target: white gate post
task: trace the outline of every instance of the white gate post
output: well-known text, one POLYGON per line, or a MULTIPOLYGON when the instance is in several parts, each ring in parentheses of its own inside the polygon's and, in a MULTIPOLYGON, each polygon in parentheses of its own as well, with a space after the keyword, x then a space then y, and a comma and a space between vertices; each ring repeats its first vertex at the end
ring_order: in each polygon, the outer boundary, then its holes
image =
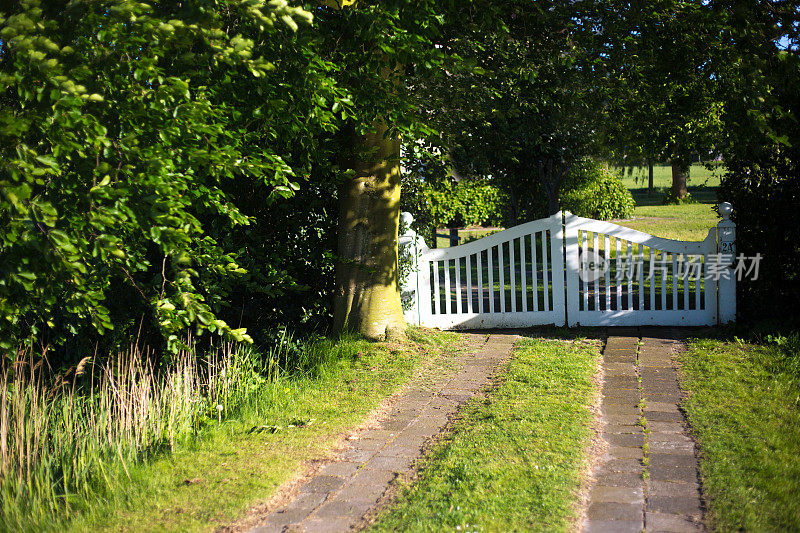
POLYGON ((411 213, 403 212, 400 216, 400 227, 405 231, 398 238, 398 261, 410 258, 412 263, 411 271, 405 277, 400 276, 399 282, 404 315, 407 323, 420 325, 419 257, 418 242, 420 238, 410 227, 414 219, 411 213))
POLYGON ((718 256, 724 261, 730 258, 730 263, 719 280, 718 289, 718 320, 721 325, 735 321, 736 315, 736 273, 732 267, 736 259, 735 232, 736 224, 729 219, 733 209, 730 203, 724 202, 719 205, 718 212, 722 218, 717 226, 717 252, 722 255, 718 256))
POLYGON ((568 326, 573 326, 578 323, 579 301, 579 273, 580 265, 579 254, 578 229, 576 225, 575 216, 568 211, 564 211, 564 227, 565 231, 564 240, 566 262, 565 266, 566 286, 566 300, 565 311, 568 326))
POLYGON ((551 221, 551 249, 552 295, 554 322, 555 326, 564 326, 566 322, 566 310, 564 276, 564 244, 565 238, 563 220, 563 212, 560 211, 550 217, 551 221))

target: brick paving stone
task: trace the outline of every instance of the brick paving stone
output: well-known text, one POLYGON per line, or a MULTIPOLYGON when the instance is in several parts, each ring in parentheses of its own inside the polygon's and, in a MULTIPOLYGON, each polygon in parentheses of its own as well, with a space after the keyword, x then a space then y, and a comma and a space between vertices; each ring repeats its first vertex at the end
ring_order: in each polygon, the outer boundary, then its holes
POLYGON ((627 487, 632 488, 641 487, 643 484, 642 476, 639 474, 624 472, 600 471, 595 474, 595 478, 598 484, 614 487, 627 487))
POLYGON ((613 487, 601 485, 593 486, 590 496, 592 502, 634 503, 644 505, 644 496, 642 487, 613 487))
POLYGON ((338 476, 320 475, 313 478, 307 483, 300 487, 300 492, 321 493, 326 493, 334 491, 343 485, 345 478, 338 476))
POLYGON ((340 491, 336 493, 332 500, 341 501, 347 501, 360 503, 364 503, 372 505, 376 504, 387 489, 388 485, 382 484, 363 485, 361 484, 351 483, 344 486, 340 491))
POLYGON ((685 482, 663 481, 649 480, 648 487, 648 494, 652 496, 688 496, 700 499, 700 488, 698 482, 683 483, 685 482))
POLYGON ((643 529, 642 521, 619 521, 613 520, 609 521, 603 520, 587 520, 584 530, 587 533, 641 533, 643 529))
POLYGON ((628 404, 606 403, 605 402, 600 406, 603 412, 608 415, 638 415, 639 411, 638 407, 628 404))
POLYGON ((350 478, 349 483, 355 485, 387 485, 394 480, 397 474, 395 471, 384 469, 373 469, 361 468, 354 476, 350 478))
POLYGON ((674 468, 659 466, 655 466, 651 464, 648 469, 650 474, 650 478, 655 481, 670 481, 695 482, 698 477, 696 468, 674 468))
POLYGON ((634 435, 642 433, 642 427, 637 425, 625 424, 620 424, 608 423, 605 428, 603 432, 610 434, 634 434, 634 435))
POLYGON ((649 456, 651 464, 662 467, 669 468, 696 468, 697 464, 696 459, 692 456, 657 453, 650 453, 649 456))
POLYGON ((645 408, 646 415, 648 422, 684 422, 684 417, 677 409, 673 412, 647 411, 645 408))
POLYGON ((625 389, 638 390, 638 381, 635 377, 629 376, 613 376, 605 378, 605 386, 610 387, 616 389, 625 389))
POLYGON ((655 496, 649 495, 647 498, 647 512, 657 512, 671 514, 676 514, 691 517, 699 518, 702 514, 702 512, 699 498, 690 496, 655 496))
POLYGON ((674 402, 670 402, 664 403, 665 402, 646 401, 646 405, 644 409, 645 413, 649 411, 661 412, 674 413, 680 413, 677 406, 674 402))
POLYGON ((320 474, 325 475, 348 477, 352 476, 358 469, 361 463, 346 461, 339 461, 326 465, 320 472, 320 474))
POLYGON ((637 412, 636 414, 624 415, 610 415, 606 414, 604 418, 607 424, 612 425, 629 425, 634 426, 638 424, 640 416, 637 412))
POLYGON ((673 405, 677 405, 680 401, 681 397, 678 391, 671 393, 669 391, 663 392, 653 393, 649 393, 648 394, 646 390, 643 395, 647 403, 669 403, 673 405))
POLYGON ((609 447, 608 452, 609 456, 619 458, 632 458, 641 459, 643 456, 643 452, 641 447, 629 447, 613 446, 613 445, 609 447))
POLYGON ((609 444, 620 446, 642 446, 644 443, 644 435, 640 433, 636 434, 624 433, 606 433, 604 432, 602 436, 609 444))
POLYGON ((604 468, 611 471, 636 473, 641 474, 644 470, 644 466, 640 460, 632 458, 614 458, 605 463, 604 468))
POLYGON ((419 446, 403 446, 392 444, 388 445, 374 456, 373 460, 384 457, 400 457, 412 459, 419 456, 421 450, 419 446))
POLYGON ((678 422, 665 422, 653 421, 647 416, 647 425, 650 430, 654 432, 665 433, 681 433, 685 432, 685 427, 682 423, 678 422))
POLYGON ((636 356, 634 352, 629 353, 625 353, 611 354, 604 356, 604 360, 611 363, 626 363, 633 364, 636 356))
POLYGON ((376 451, 363 450, 356 448, 351 448, 346 450, 340 454, 339 459, 360 463, 364 463, 376 454, 376 451))
POLYGON ((609 376, 636 376, 636 371, 632 364, 628 362, 622 363, 612 363, 611 362, 603 364, 604 375, 609 376))
POLYGON ((378 451, 386 445, 386 439, 355 439, 350 441, 354 448, 365 451, 378 451))
POLYGON ((336 501, 325 503, 314 512, 314 518, 334 518, 352 516, 363 516, 370 509, 373 504, 367 503, 360 503, 351 501, 337 500, 336 501))
POLYGON ((424 435, 414 434, 408 431, 399 434, 392 442, 390 445, 400 447, 415 448, 420 449, 428 438, 424 435))
POLYGON ((282 523, 270 523, 269 521, 265 524, 257 527, 251 530, 251 533, 283 533, 285 529, 286 525, 282 523))
POLYGON ((325 501, 328 496, 328 493, 300 493, 293 501, 289 503, 285 509, 300 508, 313 508, 317 507, 325 501))
POLYGON ((315 507, 305 507, 289 508, 276 513, 271 517, 271 523, 274 525, 282 524, 283 525, 296 524, 301 522, 305 519, 309 517, 314 510, 315 507))
POLYGON ((679 515, 660 513, 655 512, 651 513, 647 513, 647 521, 646 525, 648 533, 658 533, 662 532, 679 533, 694 533, 704 531, 702 525, 686 517, 679 515))
POLYGON ((654 453, 683 454, 694 456, 695 452, 695 446, 693 442, 665 441, 650 442, 650 451, 654 453))
POLYGON ((359 437, 362 439, 384 439, 388 440, 396 436, 397 432, 381 429, 369 429, 360 434, 359 437))
POLYGON ((587 514, 588 520, 598 520, 631 521, 635 521, 641 518, 643 513, 641 504, 635 503, 595 502, 590 505, 587 514))
POLYGON ((364 469, 381 470, 386 470, 396 472, 403 472, 411 468, 412 458, 401 456, 375 456, 363 466, 364 469))
POLYGON ((649 439, 651 443, 660 442, 668 442, 689 443, 693 442, 691 438, 684 434, 678 434, 652 431, 650 435, 649 439))
POLYGON ((360 518, 344 517, 327 517, 323 518, 311 518, 304 522, 301 531, 311 533, 339 533, 352 529, 356 524, 360 518))
POLYGON ((667 380, 677 381, 677 371, 671 367, 646 367, 639 370, 643 380, 652 379, 669 379, 667 380))
POLYGON ((399 432, 403 430, 408 426, 411 421, 411 418, 402 418, 398 419, 391 419, 381 424, 381 426, 385 429, 399 432))

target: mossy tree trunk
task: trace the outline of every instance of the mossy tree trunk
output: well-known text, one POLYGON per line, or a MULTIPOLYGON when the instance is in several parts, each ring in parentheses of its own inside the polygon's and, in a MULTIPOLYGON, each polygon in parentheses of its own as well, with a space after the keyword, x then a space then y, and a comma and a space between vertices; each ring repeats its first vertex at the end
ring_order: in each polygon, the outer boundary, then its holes
POLYGON ((398 277, 398 238, 400 190, 401 181, 399 161, 400 149, 399 139, 386 136, 387 127, 380 123, 370 133, 354 138, 356 150, 352 167, 355 173, 340 190, 340 210, 338 226, 338 261, 336 271, 336 290, 334 306, 334 330, 358 332, 371 339, 380 340, 403 335, 406 327, 401 304, 398 277))
POLYGON ((681 161, 677 161, 673 160, 671 164, 672 174, 672 197, 675 199, 682 199, 686 197, 688 193, 687 186, 687 177, 689 165, 681 161))

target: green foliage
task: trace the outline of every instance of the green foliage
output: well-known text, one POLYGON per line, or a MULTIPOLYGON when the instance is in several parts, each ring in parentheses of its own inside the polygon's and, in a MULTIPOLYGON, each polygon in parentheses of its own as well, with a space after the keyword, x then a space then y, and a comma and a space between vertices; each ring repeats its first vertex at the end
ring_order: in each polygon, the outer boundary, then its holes
POLYGON ((660 191, 662 195, 662 205, 674 205, 691 204, 697 202, 693 196, 689 192, 682 198, 675 197, 672 193, 671 188, 666 190, 660 191))
POLYGON ((456 182, 448 180, 437 183, 407 180, 403 193, 403 209, 412 213, 415 217, 415 226, 419 228, 478 226, 496 226, 502 224, 507 204, 506 196, 494 185, 468 179, 463 179, 456 182))
POLYGON ((561 204, 562 208, 580 216, 602 220, 608 220, 614 218, 632 218, 635 203, 630 192, 624 185, 619 176, 614 173, 605 165, 587 160, 572 170, 564 185, 564 190, 561 197, 561 204))
POLYGON ((800 226, 796 223, 800 201, 800 130, 797 126, 800 110, 797 88, 800 84, 800 61, 796 26, 788 22, 797 18, 796 5, 787 4, 774 11, 760 9, 756 6, 742 6, 726 15, 724 21, 731 36, 728 44, 720 49, 718 58, 722 90, 726 103, 724 121, 728 138, 722 153, 727 170, 719 190, 719 200, 732 203, 734 210, 732 218, 736 223, 737 252, 751 257, 758 253, 763 256, 758 279, 745 278, 737 284, 739 318, 751 322, 771 317, 785 323, 800 318, 797 303, 800 297, 800 226), (790 49, 783 50, 775 43, 790 43, 790 49))
MULTIPOLYGON (((283 28, 311 18, 310 12, 286 6, 230 2, 216 13, 196 6, 164 7, 120 0, 52 6, 33 0, 22 2, 2 23, 0 61, 0 152, 3 158, 0 167, 0 264, 5 274, 0 282, 0 342, 6 350, 28 335, 53 343, 93 330, 100 334, 144 314, 174 349, 180 332, 190 327, 248 341, 244 328, 233 328, 218 316, 232 284, 248 274, 241 264, 243 251, 232 238, 255 220, 238 208, 229 187, 244 180, 265 191, 260 198, 268 205, 291 196, 298 187, 293 169, 275 151, 261 145, 269 119, 284 104, 271 98, 262 82, 276 67, 260 53, 266 49, 238 32, 224 31, 232 24, 263 40, 285 39, 283 28)), ((280 281, 279 269, 267 268, 260 281, 280 281)))

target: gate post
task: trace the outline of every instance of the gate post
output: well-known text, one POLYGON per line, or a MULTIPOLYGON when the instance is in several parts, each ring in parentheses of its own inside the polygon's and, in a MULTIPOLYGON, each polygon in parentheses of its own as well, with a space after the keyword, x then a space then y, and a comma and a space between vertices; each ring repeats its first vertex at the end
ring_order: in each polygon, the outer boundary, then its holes
POLYGON ((564 211, 564 237, 565 263, 564 274, 566 278, 566 299, 565 312, 568 326, 574 326, 578 323, 579 301, 579 274, 580 266, 578 233, 578 229, 575 225, 574 215, 568 211, 564 211))
POLYGON ((402 233, 398 239, 399 282, 401 293, 401 301, 406 322, 412 324, 421 325, 425 316, 424 307, 421 302, 425 302, 425 295, 429 293, 429 275, 424 275, 427 271, 427 262, 420 260, 420 255, 428 249, 423 239, 410 227, 414 220, 412 214, 404 211, 400 216, 400 226, 402 233))
POLYGON ((736 273, 733 267, 736 259, 735 234, 736 225, 730 218, 733 209, 730 203, 724 202, 718 205, 718 213, 722 218, 717 226, 717 254, 721 261, 729 261, 718 282, 718 320, 719 324, 734 322, 736 317, 736 273))

